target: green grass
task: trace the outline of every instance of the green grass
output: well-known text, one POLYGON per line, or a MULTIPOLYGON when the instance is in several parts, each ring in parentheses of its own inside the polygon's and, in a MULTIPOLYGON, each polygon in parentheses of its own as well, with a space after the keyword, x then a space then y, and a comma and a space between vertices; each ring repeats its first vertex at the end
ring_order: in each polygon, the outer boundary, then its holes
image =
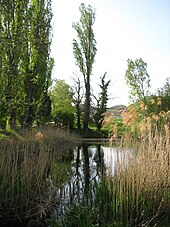
POLYGON ((13 130, 9 129, 4 130, 0 129, 0 140, 3 139, 9 139, 14 138, 20 140, 24 140, 24 139, 20 134, 13 130))
POLYGON ((101 132, 107 133, 107 135, 112 135, 113 133, 113 129, 115 124, 117 127, 117 137, 120 138, 123 136, 124 130, 122 120, 122 118, 114 118, 113 120, 108 123, 105 123, 101 129, 101 132))
POLYGON ((100 182, 102 183, 95 182, 91 187, 88 193, 83 195, 85 196, 84 197, 80 203, 74 203, 73 205, 69 204, 65 206, 65 210, 63 219, 58 220, 54 217, 53 217, 49 220, 50 224, 51 227, 58 227, 62 226, 69 227, 87 227, 99 226, 103 227, 114 226, 121 227, 126 226, 122 223, 118 221, 115 221, 114 214, 112 208, 112 203, 113 199, 111 194, 110 193, 106 179, 102 178, 104 179, 100 182))

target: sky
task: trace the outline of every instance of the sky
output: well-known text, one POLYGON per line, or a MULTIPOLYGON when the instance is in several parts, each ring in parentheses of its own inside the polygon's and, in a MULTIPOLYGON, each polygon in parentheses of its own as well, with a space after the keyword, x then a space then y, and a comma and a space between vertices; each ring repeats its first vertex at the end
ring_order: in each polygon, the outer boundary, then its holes
POLYGON ((109 90, 109 95, 110 99, 108 105, 113 106, 119 104, 127 105, 129 102, 128 88, 125 82, 125 74, 127 67, 127 60, 130 59, 134 60, 141 57, 143 61, 147 63, 147 68, 151 81, 151 92, 153 92, 164 84, 167 77, 170 77, 170 0, 83 0, 52 0, 53 22, 52 20, 53 32, 53 36, 51 50, 51 55, 55 61, 55 66, 53 72, 53 79, 64 79, 67 83, 71 84, 73 80, 73 74, 75 74, 82 79, 82 76, 75 62, 72 43, 74 38, 77 38, 75 30, 71 27, 73 22, 78 22, 80 18, 79 6, 83 1, 87 7, 90 4, 96 11, 96 20, 93 28, 96 41, 97 41, 97 53, 95 58, 95 62, 93 66, 93 72, 91 76, 91 85, 94 93, 98 93, 98 89, 100 82, 100 78, 107 71, 107 80, 111 79, 109 90))

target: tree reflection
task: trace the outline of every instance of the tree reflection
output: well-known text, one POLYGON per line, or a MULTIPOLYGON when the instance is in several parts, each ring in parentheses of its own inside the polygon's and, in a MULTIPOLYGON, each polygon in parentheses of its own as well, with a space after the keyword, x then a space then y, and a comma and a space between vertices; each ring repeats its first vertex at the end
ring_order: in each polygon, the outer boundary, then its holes
POLYGON ((74 149, 74 153, 71 152, 65 157, 63 157, 53 163, 53 173, 53 181, 55 177, 62 182, 61 201, 60 209, 61 213, 62 207, 66 204, 73 207, 75 203, 82 204, 92 204, 95 196, 94 183, 100 183, 101 178, 105 175, 106 171, 105 163, 104 158, 104 152, 103 148, 100 143, 96 145, 92 145, 85 143, 78 146, 74 149), (72 155, 74 154, 74 158, 72 155))
POLYGON ((104 160, 104 152, 102 147, 101 144, 97 144, 97 149, 96 153, 97 157, 96 163, 97 161, 97 174, 101 177, 105 174, 106 170, 104 160))
POLYGON ((79 175, 80 173, 79 174, 80 160, 80 156, 81 146, 80 144, 77 148, 77 152, 76 161, 76 174, 79 175))
POLYGON ((89 144, 84 143, 82 146, 82 150, 84 159, 83 165, 84 179, 84 192, 86 195, 89 191, 90 175, 90 170, 89 161, 89 157, 88 150, 89 144))

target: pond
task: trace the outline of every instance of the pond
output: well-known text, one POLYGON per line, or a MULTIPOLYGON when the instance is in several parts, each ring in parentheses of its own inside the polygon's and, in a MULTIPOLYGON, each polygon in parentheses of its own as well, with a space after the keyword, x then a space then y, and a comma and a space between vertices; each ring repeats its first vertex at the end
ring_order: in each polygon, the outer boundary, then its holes
POLYGON ((81 144, 72 143, 61 141, 51 143, 51 140, 46 140, 45 143, 32 140, 23 142, 11 140, 1 144, 1 188, 1 213, 0 226, 38 226, 34 224, 40 222, 43 226, 54 227, 65 226, 69 227, 76 226, 125 226, 126 223, 135 224, 142 223, 147 221, 155 211, 159 210, 160 204, 164 207, 160 208, 165 212, 166 217, 169 221, 169 147, 165 147, 167 140, 163 142, 162 151, 155 148, 155 139, 151 151, 145 148, 151 143, 147 140, 145 144, 139 147, 139 143, 134 146, 130 147, 126 144, 117 143, 115 147, 110 145, 106 142, 101 143, 85 141, 81 144), (167 202, 162 205, 162 197, 167 202), (154 201, 154 207, 150 206, 154 201), (157 190, 159 185, 159 191, 157 190))
POLYGON ((54 216, 59 217, 63 216, 65 206, 72 206, 75 204, 80 204, 86 196, 87 200, 89 196, 93 200, 94 198, 93 185, 100 182, 103 176, 110 175, 114 175, 114 166, 115 160, 118 154, 116 148, 108 145, 109 144, 97 144, 83 143, 72 150, 68 150, 64 156, 58 160, 54 160, 51 164, 50 174, 47 180, 48 180, 51 189, 56 190, 56 185, 57 183, 57 195, 59 202, 55 209, 54 216))

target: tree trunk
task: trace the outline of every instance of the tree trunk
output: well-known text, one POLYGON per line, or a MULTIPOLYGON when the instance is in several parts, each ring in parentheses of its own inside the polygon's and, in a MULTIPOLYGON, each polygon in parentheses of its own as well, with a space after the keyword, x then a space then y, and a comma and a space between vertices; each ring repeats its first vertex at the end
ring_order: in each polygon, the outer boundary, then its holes
POLYGON ((15 108, 11 110, 10 118, 9 125, 10 123, 10 128, 14 130, 16 129, 16 109, 15 108))
POLYGON ((81 129, 81 115, 80 106, 78 104, 77 109, 77 128, 80 129, 81 129))
POLYGON ((84 124, 84 130, 88 130, 89 119, 90 115, 90 85, 89 80, 88 83, 87 81, 85 85, 86 89, 85 102, 85 109, 84 124))

